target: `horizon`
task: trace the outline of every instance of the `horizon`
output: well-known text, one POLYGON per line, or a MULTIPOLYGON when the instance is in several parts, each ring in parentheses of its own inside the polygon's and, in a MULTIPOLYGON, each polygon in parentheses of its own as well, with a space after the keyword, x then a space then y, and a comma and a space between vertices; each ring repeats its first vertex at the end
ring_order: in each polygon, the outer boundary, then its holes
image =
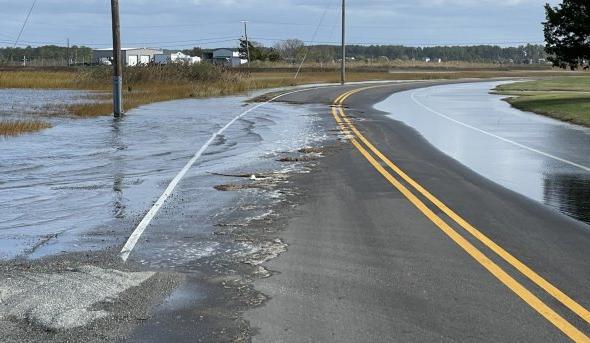
MULTIPOLYGON (((294 38, 302 40, 308 45, 338 45, 340 37, 340 1, 278 0, 271 9, 259 0, 252 0, 239 3, 233 0, 216 1, 206 0, 177 0, 162 4, 150 4, 145 0, 132 0, 121 4, 122 45, 126 47, 156 47, 166 49, 237 47, 239 38, 243 36, 243 20, 248 20, 249 39, 268 47, 286 39, 294 38)), ((492 45, 504 47, 543 43, 542 24, 544 17, 543 1, 533 0, 478 1, 470 0, 400 1, 393 3, 381 0, 369 0, 362 3, 351 1, 347 3, 347 45, 399 45, 410 47, 492 45)), ((45 0, 37 3, 18 43, 18 47, 51 45, 66 46, 68 37, 71 45, 105 48, 111 46, 110 4, 96 0, 79 1, 65 0, 45 0)), ((7 0, 0 0, 5 10, 0 16, 0 45, 12 47, 32 2, 17 3, 7 0)))

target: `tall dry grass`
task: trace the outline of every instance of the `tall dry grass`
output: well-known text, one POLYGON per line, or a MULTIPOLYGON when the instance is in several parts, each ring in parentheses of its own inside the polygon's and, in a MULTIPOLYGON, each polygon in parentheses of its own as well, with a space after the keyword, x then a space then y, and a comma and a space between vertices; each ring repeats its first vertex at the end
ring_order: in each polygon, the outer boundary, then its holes
MULTIPOLYGON (((205 63, 194 65, 169 64, 163 66, 127 67, 124 71, 124 107, 126 111, 148 103, 194 97, 196 98, 229 95, 251 90, 307 84, 339 82, 339 73, 332 69, 318 70, 306 67, 297 79, 293 78, 294 74, 293 70, 267 70, 263 64, 257 68, 255 64, 249 68, 229 69, 205 63)), ((104 92, 93 96, 87 103, 68 105, 65 110, 74 116, 87 117, 111 114, 112 110, 110 97, 112 68, 108 67, 92 67, 52 70, 0 70, 0 88, 54 88, 91 90, 104 92)), ((480 70, 473 68, 462 70, 423 70, 418 68, 408 70, 355 68, 364 64, 352 64, 348 74, 348 81, 449 79, 468 78, 512 77, 561 74, 560 72, 525 70, 480 70)))
POLYGON ((25 133, 39 131, 43 129, 51 127, 51 124, 47 122, 38 120, 0 120, 0 136, 14 136, 25 133))

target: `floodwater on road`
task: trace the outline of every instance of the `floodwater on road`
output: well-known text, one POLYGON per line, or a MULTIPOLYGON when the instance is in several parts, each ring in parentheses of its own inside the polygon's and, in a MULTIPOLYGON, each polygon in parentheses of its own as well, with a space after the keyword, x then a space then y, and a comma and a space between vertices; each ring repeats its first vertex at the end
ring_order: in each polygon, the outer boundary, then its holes
POLYGON ((491 89, 505 82, 483 82, 438 86, 396 93, 375 107, 379 110, 390 113, 391 118, 403 122, 416 130, 441 151, 483 176, 501 185, 554 208, 574 218, 590 224, 590 129, 562 122, 546 117, 517 110, 502 100, 505 96, 490 94, 491 89))
MULTIPOLYGON (((245 96, 209 99, 191 99, 152 104, 135 109, 118 121, 108 116, 89 119, 52 118, 55 127, 36 133, 0 140, 0 258, 11 258, 19 256, 40 257, 64 251, 101 249, 106 246, 121 245, 170 182, 200 147, 218 130, 240 113, 255 105, 245 103, 245 96)), ((190 199, 169 199, 178 202, 190 202, 190 207, 183 207, 185 222, 176 223, 180 236, 202 231, 212 226, 212 219, 240 197, 235 192, 218 192, 212 187, 228 180, 215 174, 242 170, 257 171, 262 169, 272 171, 282 167, 272 157, 283 151, 290 151, 322 139, 322 133, 315 131, 314 116, 308 107, 272 103, 261 107, 239 120, 220 136, 190 170, 178 191, 190 192, 190 199)), ((193 259, 218 249, 216 242, 184 241, 177 247, 174 234, 165 245, 167 232, 152 240, 151 254, 159 254, 181 258, 188 253, 193 259)), ((0 107, 14 115, 16 105, 6 100, 18 90, 0 91, 0 107)), ((154 226, 168 213, 175 210, 165 206, 156 219, 154 226)), ((22 90, 24 97, 35 97, 30 91, 22 90)), ((150 227, 145 234, 148 238, 154 229, 150 227)), ((252 208, 251 216, 262 215, 252 208)), ((20 106, 22 113, 30 109, 20 106)))

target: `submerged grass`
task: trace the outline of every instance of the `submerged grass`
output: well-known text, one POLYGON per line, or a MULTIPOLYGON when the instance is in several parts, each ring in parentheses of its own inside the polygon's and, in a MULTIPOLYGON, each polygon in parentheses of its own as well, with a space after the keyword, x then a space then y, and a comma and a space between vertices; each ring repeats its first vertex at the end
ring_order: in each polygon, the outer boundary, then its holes
POLYGON ((51 127, 51 124, 47 122, 38 120, 0 120, 0 136, 16 136, 25 133, 39 131, 43 129, 51 127))
POLYGON ((510 95, 510 97, 505 100, 518 109, 537 113, 552 117, 560 120, 590 127, 590 76, 558 78, 502 85, 496 88, 496 93, 510 95))

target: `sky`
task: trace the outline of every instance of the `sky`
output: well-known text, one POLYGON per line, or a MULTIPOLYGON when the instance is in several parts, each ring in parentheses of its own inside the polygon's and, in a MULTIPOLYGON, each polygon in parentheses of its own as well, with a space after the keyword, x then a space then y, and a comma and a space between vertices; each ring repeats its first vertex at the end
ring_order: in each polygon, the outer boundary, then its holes
MULTIPOLYGON (((243 33, 242 20, 247 20, 249 38, 269 47, 282 39, 297 38, 309 44, 338 44, 340 37, 340 0, 120 0, 122 46, 127 47, 185 48, 194 46, 211 47, 234 47, 243 33)), ((413 46, 491 44, 510 46, 543 42, 542 25, 545 0, 347 0, 347 42, 351 44, 397 44, 413 46)), ((110 0, 38 0, 21 37, 19 46, 52 44, 65 45, 69 37, 71 44, 103 48, 111 46, 110 0)), ((0 0, 0 46, 13 46, 33 0, 0 0)), ((559 0, 548 0, 554 6, 559 0)))

